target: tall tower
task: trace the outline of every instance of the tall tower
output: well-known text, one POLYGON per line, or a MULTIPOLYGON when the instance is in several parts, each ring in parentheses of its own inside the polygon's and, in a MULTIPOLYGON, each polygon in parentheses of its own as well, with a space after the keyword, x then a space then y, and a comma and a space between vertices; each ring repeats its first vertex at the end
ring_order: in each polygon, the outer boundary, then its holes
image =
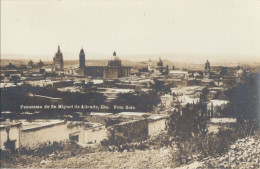
POLYGON ((204 77, 209 78, 210 78, 210 64, 208 60, 207 60, 205 64, 204 71, 204 77))
POLYGON ((60 51, 60 46, 58 46, 58 50, 53 59, 53 69, 56 71, 63 71, 63 64, 64 66, 63 60, 63 56, 61 52, 60 51))
POLYGON ((79 68, 85 68, 85 54, 83 49, 80 50, 79 59, 79 68))

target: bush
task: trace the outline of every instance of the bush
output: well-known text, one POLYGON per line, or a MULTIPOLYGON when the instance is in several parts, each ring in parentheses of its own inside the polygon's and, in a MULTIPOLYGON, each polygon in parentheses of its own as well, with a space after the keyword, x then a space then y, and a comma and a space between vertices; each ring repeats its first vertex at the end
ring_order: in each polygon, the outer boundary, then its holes
POLYGON ((11 154, 11 152, 7 150, 1 150, 0 148, 0 155, 1 159, 9 159, 11 154))
POLYGON ((184 141, 194 137, 203 137, 207 132, 206 127, 207 129, 207 118, 206 113, 207 111, 206 104, 201 102, 200 103, 194 104, 188 104, 184 107, 179 110, 174 110, 174 111, 170 116, 167 122, 167 126, 168 134, 176 139, 180 141, 184 141))
POLYGON ((221 130, 216 134, 211 133, 203 137, 201 137, 191 138, 187 140, 182 142, 178 142, 174 143, 172 155, 172 159, 175 164, 180 165, 184 164, 192 160, 196 160, 209 156, 217 156, 222 154, 227 151, 229 147, 237 138, 237 134, 234 132, 230 130, 221 130))
POLYGON ((239 84, 236 86, 228 90, 226 93, 227 96, 230 101, 225 110, 224 109, 225 114, 228 114, 228 117, 232 117, 237 119, 236 127, 238 132, 239 132, 240 137, 246 137, 252 135, 255 131, 259 129, 259 118, 260 120, 259 113, 260 115, 259 102, 260 98, 259 94, 260 78, 259 74, 253 74, 248 77, 248 79, 243 83, 239 84))
POLYGON ((48 143, 44 143, 40 145, 36 148, 24 148, 26 147, 21 148, 20 153, 22 155, 30 155, 37 156, 41 157, 46 156, 53 153, 54 152, 60 150, 58 151, 62 150, 66 143, 62 142, 46 142, 48 143))

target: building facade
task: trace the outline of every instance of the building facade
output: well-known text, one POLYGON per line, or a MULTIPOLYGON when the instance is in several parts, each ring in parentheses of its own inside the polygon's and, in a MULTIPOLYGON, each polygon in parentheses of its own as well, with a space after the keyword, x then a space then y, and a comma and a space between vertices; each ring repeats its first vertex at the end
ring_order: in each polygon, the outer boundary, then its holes
POLYGON ((85 54, 83 49, 81 49, 79 56, 79 73, 80 75, 96 77, 111 79, 115 78, 126 77, 130 75, 130 67, 128 66, 122 66, 121 60, 120 59, 116 54, 116 52, 113 53, 113 56, 111 60, 108 60, 108 65, 106 66, 86 66, 85 63, 85 54))
POLYGON ((58 46, 58 50, 53 59, 53 71, 63 71, 64 69, 63 56, 60 50, 60 46, 58 46))

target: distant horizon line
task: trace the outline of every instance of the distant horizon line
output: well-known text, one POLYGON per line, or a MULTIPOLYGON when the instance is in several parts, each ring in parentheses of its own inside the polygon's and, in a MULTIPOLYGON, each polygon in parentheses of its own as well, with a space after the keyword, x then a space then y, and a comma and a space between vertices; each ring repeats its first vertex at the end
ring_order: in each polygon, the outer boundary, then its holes
MULTIPOLYGON (((216 62, 217 61, 212 61, 212 62, 209 60, 212 66, 222 66, 230 64, 235 65, 239 64, 240 65, 247 64, 260 65, 260 61, 254 62, 256 61, 242 61, 238 62, 234 61, 233 62, 229 61, 229 62, 224 61, 220 61, 216 62)), ((40 60, 44 62, 54 62, 51 60, 33 59, 1 59, 0 57, 0 60, 5 61, 9 60, 12 61, 29 61, 31 60, 36 63, 40 61, 40 60)), ((196 63, 181 61, 174 61, 167 59, 162 59, 162 61, 168 61, 173 63, 171 64, 178 63, 192 64, 197 65, 203 65, 206 63, 204 62, 196 63)), ((139 63, 142 62, 148 62, 149 60, 150 59, 145 60, 135 61, 127 59, 120 59, 123 61, 127 61, 139 63)), ((97 61, 101 60, 103 61, 107 61, 110 59, 90 59, 85 61, 85 62, 90 61, 97 61)), ((65 59, 67 60, 63 60, 64 62, 69 61, 78 61, 80 60, 72 59, 65 59)), ((151 59, 151 61, 158 61, 155 59, 151 59)), ((11 61, 10 63, 12 63, 11 61)))

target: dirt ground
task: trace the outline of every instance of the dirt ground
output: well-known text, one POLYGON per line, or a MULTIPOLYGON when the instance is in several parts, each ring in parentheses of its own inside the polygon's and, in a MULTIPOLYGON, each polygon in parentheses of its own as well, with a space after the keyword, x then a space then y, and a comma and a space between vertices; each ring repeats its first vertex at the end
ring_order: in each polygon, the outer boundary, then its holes
POLYGON ((158 149, 156 150, 149 150, 143 151, 137 150, 134 152, 101 152, 91 153, 83 155, 79 155, 70 158, 53 161, 46 161, 45 164, 40 164, 36 166, 28 166, 33 167, 56 168, 67 168, 65 167, 72 168, 168 168, 173 167, 169 156, 170 152, 166 149, 158 149))
MULTIPOLYGON (((171 159, 171 148, 164 147, 160 148, 163 137, 164 139, 163 134, 150 140, 150 142, 145 144, 147 148, 144 150, 137 148, 138 146, 129 150, 123 150, 123 152, 112 151, 108 148, 105 148, 101 146, 95 145, 88 147, 83 147, 79 148, 73 144, 61 144, 62 150, 54 150, 48 153, 41 155, 37 153, 32 153, 25 155, 25 153, 21 153, 16 155, 11 155, 11 157, 1 161, 1 167, 8 168, 169 168, 174 168, 173 163, 171 159)), ((51 148, 45 147, 49 150, 51 148)), ((41 148, 39 151, 43 151, 41 148)))

